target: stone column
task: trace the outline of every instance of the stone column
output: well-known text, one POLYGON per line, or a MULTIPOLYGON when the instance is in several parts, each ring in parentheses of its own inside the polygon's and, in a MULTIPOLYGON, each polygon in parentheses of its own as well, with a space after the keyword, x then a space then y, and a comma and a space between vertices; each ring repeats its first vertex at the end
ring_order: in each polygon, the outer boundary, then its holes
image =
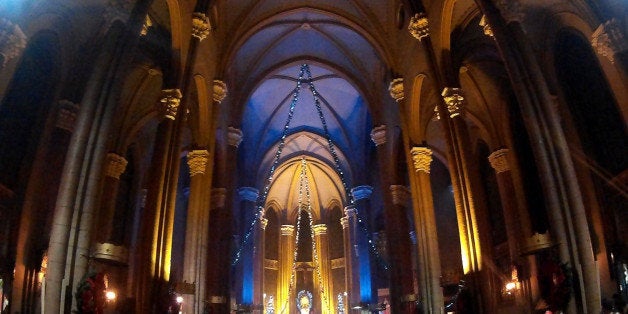
POLYGON ((371 212, 370 197, 373 191, 372 187, 365 185, 361 185, 350 189, 354 200, 354 212, 356 225, 353 231, 355 249, 353 253, 357 255, 357 260, 358 264, 354 264, 354 267, 357 271, 356 276, 358 276, 360 283, 359 288, 360 297, 360 302, 375 302, 377 297, 377 287, 375 281, 375 270, 376 257, 370 254, 370 245, 368 235, 364 232, 364 228, 370 230, 370 219, 367 214, 371 212))
POLYGON ((409 235, 410 230, 407 215, 408 192, 406 187, 390 184, 397 180, 393 171, 394 167, 385 145, 387 141, 387 131, 386 126, 378 126, 372 130, 371 137, 377 148, 377 157, 380 168, 380 181, 383 186, 390 186, 390 194, 384 192, 384 207, 385 229, 388 240, 388 252, 390 264, 391 311, 395 313, 413 313, 416 296, 414 296, 412 275, 407 273, 407 265, 411 265, 411 252, 407 249, 412 247, 409 235))
POLYGON ((414 203, 414 223, 417 236, 417 242, 419 258, 419 274, 420 278, 419 287, 421 298, 425 313, 441 313, 443 310, 443 296, 442 289, 440 285, 441 267, 439 255, 438 240, 435 215, 430 177, 430 170, 432 159, 432 150, 427 147, 418 147, 416 146, 411 149, 411 153, 415 171, 412 176, 416 183, 414 203))
MULTIPOLYGON (((567 311, 574 312, 580 309, 590 313, 599 313, 601 309, 601 298, 599 278, 588 225, 586 219, 586 212, 572 159, 568 153, 569 149, 560 120, 560 116, 555 107, 545 75, 540 66, 534 50, 520 23, 508 23, 511 19, 512 13, 521 13, 515 5, 521 5, 515 1, 494 3, 489 0, 475 0, 476 3, 491 25, 496 43, 510 78, 525 125, 531 139, 530 143, 535 155, 535 160, 543 186, 548 193, 544 195, 547 206, 551 233, 557 244, 556 249, 560 256, 561 262, 569 262, 577 274, 574 279, 579 280, 580 293, 575 293, 574 302, 570 302, 567 311)), ((595 40, 606 41, 606 38, 595 38, 606 31, 600 31, 593 35, 595 40)), ((602 50, 607 48, 595 47, 598 53, 603 55, 602 50)), ((594 47, 599 43, 592 43, 594 47)))
POLYGON ((242 273, 235 279, 239 281, 236 285, 242 289, 235 289, 241 291, 237 303, 244 305, 250 305, 254 304, 256 295, 255 278, 256 273, 255 268, 255 249, 258 244, 257 236, 259 232, 259 225, 260 221, 254 221, 255 219, 259 220, 264 217, 258 217, 258 209, 256 205, 259 194, 258 189, 251 187, 244 187, 237 189, 241 200, 240 207, 242 226, 239 231, 241 234, 241 242, 240 255, 238 265, 238 272, 242 273))
POLYGON ((264 276, 264 267, 265 229, 268 223, 267 219, 263 217, 260 217, 255 229, 253 255, 253 267, 254 289, 254 294, 253 305, 263 305, 264 300, 263 296, 264 276))
POLYGON ((388 238, 388 242, 391 272, 391 288, 392 310, 396 313, 405 313, 410 314, 415 313, 415 303, 418 299, 414 291, 412 268, 411 266, 412 262, 411 249, 412 245, 410 237, 410 232, 409 223, 407 215, 410 198, 410 191, 406 186, 398 185, 391 185, 390 190, 392 198, 392 206, 384 210, 386 222, 386 231, 388 238), (397 305, 397 309, 395 312, 395 299, 401 299, 397 305))
POLYGON ((483 204, 479 178, 479 172, 475 158, 470 151, 471 147, 467 125, 463 119, 465 100, 461 88, 445 87, 442 92, 443 103, 439 103, 438 108, 443 126, 447 128, 450 139, 450 147, 448 158, 454 193, 460 238, 463 270, 470 285, 476 296, 477 304, 483 308, 479 309, 486 312, 493 312, 495 304, 495 294, 488 285, 479 285, 479 282, 489 283, 491 276, 482 264, 483 260, 490 260, 491 245, 488 239, 488 224, 486 215, 479 214, 487 212, 483 204))
POLYGON ((201 254, 201 244, 199 241, 201 232, 200 230, 206 226, 201 225, 201 214, 203 210, 203 205, 204 191, 206 190, 207 182, 205 174, 209 155, 208 150, 193 150, 187 153, 187 162, 191 179, 187 213, 185 241, 183 276, 183 285, 187 287, 194 287, 194 291, 186 291, 189 294, 184 294, 184 301, 182 305, 182 309, 184 313, 198 313, 202 311, 204 297, 197 288, 197 285, 204 281, 200 274, 200 270, 205 263, 206 259, 201 254))
MULTIPOLYGON (((233 128, 229 128, 225 147, 216 147, 216 161, 213 186, 223 186, 222 198, 228 200, 219 204, 212 202, 208 232, 209 250, 207 254, 209 267, 207 271, 208 293, 208 307, 210 311, 220 313, 229 311, 230 301, 231 273, 225 269, 231 269, 231 248, 233 232, 233 201, 233 182, 235 167, 235 160, 237 156, 237 149, 242 139, 242 134, 240 130, 233 128)), ((214 102, 222 101, 226 92, 224 84, 220 84, 221 89, 217 91, 217 86, 215 81, 214 90, 214 102)))
POLYGON ((360 268, 359 264, 358 247, 358 223, 355 209, 352 205, 345 207, 345 216, 341 218, 341 222, 343 229, 343 236, 345 264, 345 283, 348 296, 348 306, 349 308, 360 303, 361 302, 360 289, 360 279, 359 272, 360 268))
POLYGON ((106 157, 104 173, 105 175, 102 200, 99 218, 97 221, 99 232, 95 233, 95 242, 100 243, 105 243, 111 241, 113 225, 115 223, 113 220, 116 209, 116 203, 121 174, 125 171, 128 162, 124 157, 114 153, 108 153, 106 157))
POLYGON ((279 281, 276 303, 275 307, 281 314, 284 310, 289 311, 290 309, 290 300, 295 297, 292 290, 296 284, 296 278, 292 278, 293 270, 293 266, 295 254, 295 237, 294 232, 296 228, 292 225, 281 225, 280 252, 280 272, 278 277, 279 281))
POLYGON ((181 97, 181 92, 177 89, 162 90, 161 109, 164 118, 158 126, 152 161, 149 176, 146 202, 141 221, 138 248, 138 277, 136 288, 137 304, 136 313, 150 313, 164 304, 159 304, 161 289, 169 279, 170 260, 169 237, 171 242, 174 206, 168 206, 167 197, 169 193, 166 183, 169 179, 167 175, 170 163, 168 159, 173 141, 174 121, 181 97))
MULTIPOLYGON (((503 148, 495 151, 489 155, 488 159, 493 169, 495 170, 506 227, 509 255, 512 268, 521 270, 521 265, 525 269, 529 269, 527 261, 521 258, 521 247, 526 241, 528 232, 525 230, 531 230, 530 224, 528 216, 525 212, 519 212, 515 197, 516 193, 511 174, 509 157, 510 153, 509 149, 503 148)), ((516 302, 520 305, 527 304, 526 297, 529 298, 536 294, 537 289, 528 292, 533 294, 526 296, 521 286, 518 282, 519 287, 515 292, 516 302)), ((517 281, 523 279, 518 277, 509 279, 517 281)), ((530 280, 524 277, 523 280, 530 280)))
POLYGON ((330 270, 329 246, 327 232, 327 226, 323 224, 312 225, 312 230, 314 237, 315 246, 317 254, 313 256, 315 265, 318 269, 315 274, 316 278, 315 282, 318 287, 321 299, 321 314, 334 314, 334 297, 331 293, 330 276, 331 275, 330 270))

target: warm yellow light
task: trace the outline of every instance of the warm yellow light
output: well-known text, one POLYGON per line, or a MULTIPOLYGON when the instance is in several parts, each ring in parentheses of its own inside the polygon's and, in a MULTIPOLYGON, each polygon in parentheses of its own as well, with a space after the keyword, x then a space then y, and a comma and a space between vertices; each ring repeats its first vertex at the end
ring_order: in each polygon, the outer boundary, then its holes
POLYGON ((516 283, 514 282, 509 282, 505 284, 506 291, 511 291, 515 289, 516 287, 516 283))
POLYGON ((110 290, 109 290, 105 292, 105 296, 107 301, 113 301, 115 300, 117 296, 115 292, 110 290))

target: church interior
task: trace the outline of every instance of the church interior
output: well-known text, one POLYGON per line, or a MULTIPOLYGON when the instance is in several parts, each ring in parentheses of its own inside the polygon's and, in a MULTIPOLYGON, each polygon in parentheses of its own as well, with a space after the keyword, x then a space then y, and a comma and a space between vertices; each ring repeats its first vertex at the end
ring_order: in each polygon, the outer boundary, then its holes
POLYGON ((624 0, 144 0, 1 0, 0 13, 0 314, 60 313, 245 313, 276 314, 407 313, 628 313, 628 39, 628 3, 624 0))

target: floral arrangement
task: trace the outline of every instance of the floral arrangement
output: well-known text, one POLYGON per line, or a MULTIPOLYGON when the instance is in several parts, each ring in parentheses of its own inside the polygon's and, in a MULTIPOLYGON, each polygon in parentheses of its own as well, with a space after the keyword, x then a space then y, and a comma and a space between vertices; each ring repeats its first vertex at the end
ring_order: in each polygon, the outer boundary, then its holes
POLYGON ((77 304, 77 309, 76 313, 83 314, 103 314, 106 301, 105 293, 107 288, 107 278, 105 273, 101 272, 95 273, 87 274, 81 282, 81 283, 77 288, 76 296, 77 304))
POLYGON ((571 267, 566 263, 560 263, 550 258, 541 265, 541 281, 545 283, 546 286, 543 297, 544 297, 550 310, 555 311, 565 309, 570 301, 572 292, 573 276, 571 267))

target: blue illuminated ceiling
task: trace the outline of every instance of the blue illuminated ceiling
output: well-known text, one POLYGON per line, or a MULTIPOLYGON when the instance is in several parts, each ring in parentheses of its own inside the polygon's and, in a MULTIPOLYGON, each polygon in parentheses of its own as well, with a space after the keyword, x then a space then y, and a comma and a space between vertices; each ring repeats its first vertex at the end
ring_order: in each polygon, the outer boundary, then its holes
POLYGON ((244 135, 239 150, 239 163, 243 175, 241 184, 263 189, 283 134, 301 65, 307 63, 311 71, 312 81, 319 94, 321 108, 328 130, 326 134, 307 83, 303 82, 288 131, 284 148, 269 198, 286 206, 295 202, 290 196, 297 183, 294 179, 301 170, 300 157, 307 156, 312 178, 313 194, 320 206, 326 206, 332 200, 346 201, 342 183, 343 178, 350 188, 355 181, 361 181, 365 177, 357 178, 357 174, 364 175, 373 147, 370 137, 373 116, 378 114, 379 106, 373 105, 381 95, 381 82, 385 68, 380 48, 373 44, 373 38, 358 21, 368 25, 367 14, 348 2, 343 4, 346 15, 338 15, 339 9, 333 14, 315 8, 296 5, 292 8, 266 6, 271 3, 263 0, 256 8, 257 12, 278 10, 266 18, 258 20, 244 12, 228 12, 243 23, 232 31, 237 34, 232 51, 227 57, 230 77, 237 82, 238 93, 231 100, 240 105, 234 110, 241 110, 240 119, 233 124, 240 124, 244 135), (327 134, 333 142, 343 174, 338 172, 326 138, 327 134), (346 18, 352 15, 366 14, 361 18, 346 18))

